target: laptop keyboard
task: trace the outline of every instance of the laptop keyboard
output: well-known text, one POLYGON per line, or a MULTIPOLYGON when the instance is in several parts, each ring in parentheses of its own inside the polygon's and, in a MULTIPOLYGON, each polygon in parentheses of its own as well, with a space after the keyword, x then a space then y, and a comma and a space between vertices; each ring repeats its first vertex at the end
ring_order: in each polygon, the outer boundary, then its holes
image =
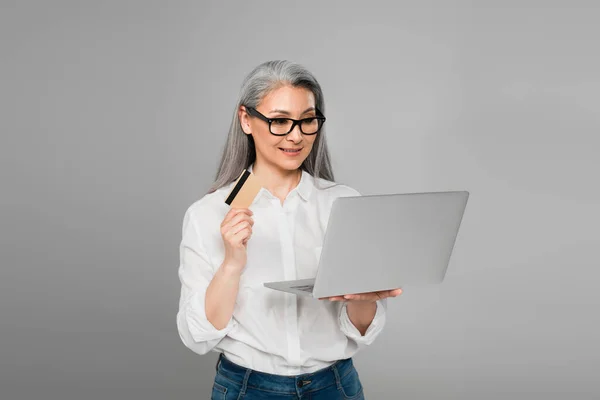
POLYGON ((302 285, 300 286, 291 286, 291 288, 307 292, 312 292, 314 287, 314 285, 302 285))

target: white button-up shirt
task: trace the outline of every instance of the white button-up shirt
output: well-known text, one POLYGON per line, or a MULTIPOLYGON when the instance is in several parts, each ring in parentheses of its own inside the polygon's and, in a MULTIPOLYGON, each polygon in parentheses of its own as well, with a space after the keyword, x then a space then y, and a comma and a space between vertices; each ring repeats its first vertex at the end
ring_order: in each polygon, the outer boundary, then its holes
POLYGON ((352 357, 358 350, 372 343, 384 327, 388 299, 378 300, 375 317, 363 337, 349 319, 345 302, 335 302, 273 290, 264 286, 263 282, 314 278, 333 200, 338 197, 361 195, 358 191, 348 186, 320 179, 322 190, 315 186, 316 179, 304 170, 300 182, 288 195, 283 203, 266 189, 262 188, 249 208, 253 213, 253 234, 247 244, 247 263, 241 275, 238 294, 232 317, 223 329, 218 330, 208 320, 205 313, 205 294, 211 279, 224 260, 225 250, 219 227, 230 207, 224 202, 234 183, 206 195, 191 205, 184 214, 178 274, 181 284, 181 290, 177 320, 179 334, 184 344, 199 355, 211 351, 222 352, 230 360, 242 366, 258 371, 281 375, 294 375, 310 373, 333 364, 337 360, 352 357))

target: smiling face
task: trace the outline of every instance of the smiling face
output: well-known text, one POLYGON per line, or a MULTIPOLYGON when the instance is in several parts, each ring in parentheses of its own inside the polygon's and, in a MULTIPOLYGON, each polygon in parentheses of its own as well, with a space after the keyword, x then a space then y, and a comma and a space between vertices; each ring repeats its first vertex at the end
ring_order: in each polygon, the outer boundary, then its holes
MULTIPOLYGON (((247 114, 244 107, 240 105, 239 115, 242 128, 246 134, 251 134, 254 140, 256 152, 256 162, 260 164, 268 164, 276 168, 289 171, 298 169, 310 153, 314 142, 319 134, 313 135, 306 135, 302 134, 298 125, 286 136, 276 136, 270 133, 268 122, 247 114), (282 149, 290 150, 295 148, 298 152, 287 152, 282 149)), ((316 116, 314 93, 305 88, 294 87, 286 85, 269 92, 256 107, 256 110, 268 118, 283 118, 302 119, 316 116)), ((277 121, 273 125, 274 129, 277 121)))

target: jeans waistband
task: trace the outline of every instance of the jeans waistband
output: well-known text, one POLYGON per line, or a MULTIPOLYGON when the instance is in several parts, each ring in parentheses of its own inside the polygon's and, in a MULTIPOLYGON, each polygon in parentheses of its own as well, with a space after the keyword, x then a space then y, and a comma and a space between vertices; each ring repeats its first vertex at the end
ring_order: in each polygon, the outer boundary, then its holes
POLYGON ((339 386, 340 379, 350 372, 354 369, 352 358, 340 360, 327 367, 311 373, 290 376, 271 374, 246 368, 234 363, 226 358, 221 352, 216 365, 216 371, 228 379, 232 380, 245 386, 251 386, 259 389, 282 393, 283 392, 296 393, 296 388, 302 388, 314 390, 318 388, 322 388, 337 383, 339 386))

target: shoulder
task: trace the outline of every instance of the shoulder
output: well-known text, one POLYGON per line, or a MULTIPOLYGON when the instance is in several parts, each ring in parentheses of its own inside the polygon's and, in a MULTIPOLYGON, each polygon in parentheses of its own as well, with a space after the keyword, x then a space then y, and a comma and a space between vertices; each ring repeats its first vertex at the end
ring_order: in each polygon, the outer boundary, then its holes
POLYGON ((225 202, 226 197, 232 187, 233 183, 227 185, 207 194, 191 203, 187 208, 184 215, 184 222, 191 220, 196 224, 199 230, 202 226, 212 225, 210 223, 214 220, 218 220, 217 226, 219 226, 222 219, 229 209, 229 208, 225 202))

